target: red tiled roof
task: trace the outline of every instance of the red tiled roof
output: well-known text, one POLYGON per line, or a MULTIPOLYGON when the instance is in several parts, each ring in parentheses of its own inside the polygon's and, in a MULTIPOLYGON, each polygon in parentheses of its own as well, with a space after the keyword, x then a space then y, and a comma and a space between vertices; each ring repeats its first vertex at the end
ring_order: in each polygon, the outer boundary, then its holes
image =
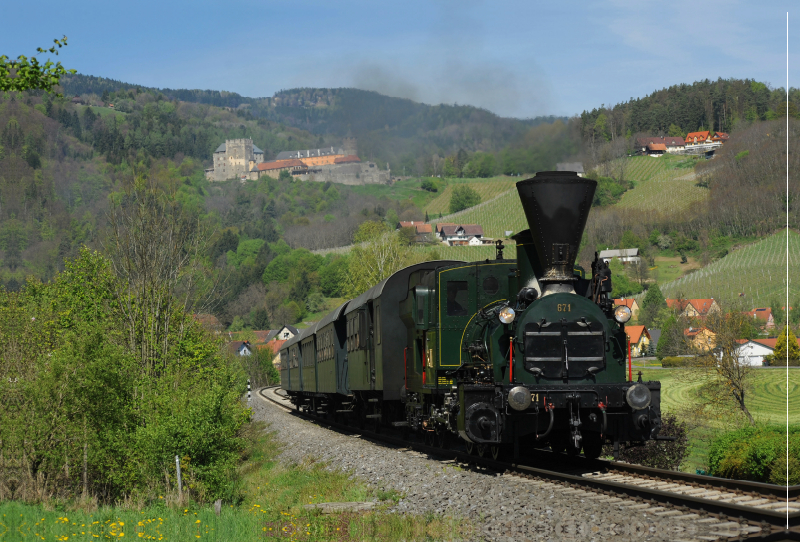
POLYGON ((625 331, 629 338, 631 344, 635 344, 639 342, 643 334, 650 338, 650 334, 649 333, 644 325, 637 325, 629 326, 625 325, 625 331))
POLYGON ((348 163, 352 163, 361 162, 360 158, 358 156, 354 155, 346 155, 348 156, 338 157, 334 159, 334 164, 348 163))
POLYGON ((439 233, 441 232, 444 227, 449 226, 456 226, 456 224, 454 223, 437 223, 436 228, 436 232, 439 233))
POLYGON ((635 299, 630 298, 628 299, 614 299, 613 301, 615 306, 623 305, 629 307, 627 308, 633 309, 633 304, 636 303, 635 299))
POLYGON ((684 331, 684 335, 688 337, 693 338, 697 336, 700 332, 704 330, 708 332, 709 334, 714 335, 715 335, 715 333, 707 328, 703 327, 701 328, 693 328, 685 329, 684 331))
POLYGON ((666 145, 661 143, 651 143, 647 145, 647 148, 652 151, 666 151, 666 145))
POLYGON ((686 135, 685 142, 694 142, 694 138, 696 137, 698 142, 703 141, 709 139, 709 131, 703 131, 699 132, 692 132, 686 135))
POLYGON ((265 162, 257 164, 258 171, 265 171, 285 168, 292 167, 302 167, 306 165, 300 160, 293 159, 291 160, 280 160, 265 162))
POLYGON ((416 227, 416 234, 432 233, 432 225, 430 224, 426 224, 422 223, 424 224, 418 224, 414 227, 416 227))
POLYGON ((281 347, 287 340, 274 340, 264 344, 255 345, 260 350, 265 349, 269 349, 275 356, 279 352, 281 347))
POLYGON ((683 312, 690 303, 700 315, 706 315, 708 311, 714 303, 714 298, 708 299, 666 299, 667 306, 671 309, 677 309, 682 312, 683 312))
POLYGON ((769 321, 770 316, 772 316, 771 308, 767 307, 768 308, 756 308, 751 311, 744 313, 748 316, 767 322, 769 321))

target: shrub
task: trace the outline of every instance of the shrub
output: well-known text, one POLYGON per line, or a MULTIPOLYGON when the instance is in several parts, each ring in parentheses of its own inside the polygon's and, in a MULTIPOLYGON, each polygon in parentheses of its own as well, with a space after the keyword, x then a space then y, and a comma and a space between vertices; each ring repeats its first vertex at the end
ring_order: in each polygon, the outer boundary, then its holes
MULTIPOLYGON (((662 413, 662 425, 659 436, 677 437, 675 441, 647 441, 644 446, 639 446, 621 449, 619 459, 626 462, 656 468, 675 470, 679 468, 686 454, 688 443, 688 438, 685 423, 677 419, 675 415, 668 413, 662 413)), ((613 446, 606 444, 603 451, 604 455, 613 455, 613 446)))
POLYGON ((759 427, 748 427, 722 434, 713 441, 709 449, 708 461, 710 474, 721 477, 770 483, 795 485, 800 483, 800 426, 789 426, 789 446, 787 451, 786 444, 787 435, 785 426, 761 426, 759 427), (786 471, 787 453, 788 450, 790 469, 788 475, 786 471))
POLYGON ((683 367, 687 365, 690 358, 675 356, 667 356, 669 357, 664 357, 661 361, 663 368, 683 367))

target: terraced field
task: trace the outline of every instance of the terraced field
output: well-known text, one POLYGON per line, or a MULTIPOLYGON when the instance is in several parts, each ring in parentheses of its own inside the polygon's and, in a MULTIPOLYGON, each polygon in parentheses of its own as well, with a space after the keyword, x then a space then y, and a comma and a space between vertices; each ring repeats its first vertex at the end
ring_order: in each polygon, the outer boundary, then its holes
POLYGON ((800 285, 796 280, 786 284, 786 262, 788 256, 790 269, 796 270, 800 264, 800 234, 790 230, 785 230, 765 239, 734 251, 723 258, 693 273, 663 285, 661 289, 665 296, 672 297, 679 293, 688 298, 714 298, 720 300, 738 299, 743 292, 747 304, 755 307, 763 306, 773 299, 785 299, 785 292, 788 287, 790 299, 796 299, 800 294, 800 285), (789 242, 789 250, 787 255, 787 234, 789 242))
POLYGON ((702 201, 708 197, 708 189, 696 186, 695 174, 682 172, 683 176, 671 176, 671 171, 660 172, 653 178, 639 183, 635 188, 624 193, 617 206, 621 208, 649 211, 661 211, 668 210, 672 212, 680 212, 686 209, 696 202, 702 201))
POLYGON ((466 184, 480 195, 482 202, 495 198, 502 193, 514 188, 515 183, 522 178, 498 177, 486 179, 458 179, 455 183, 451 180, 448 185, 441 194, 431 201, 425 208, 432 219, 440 213, 444 215, 449 213, 449 206, 453 191, 455 187, 466 184))

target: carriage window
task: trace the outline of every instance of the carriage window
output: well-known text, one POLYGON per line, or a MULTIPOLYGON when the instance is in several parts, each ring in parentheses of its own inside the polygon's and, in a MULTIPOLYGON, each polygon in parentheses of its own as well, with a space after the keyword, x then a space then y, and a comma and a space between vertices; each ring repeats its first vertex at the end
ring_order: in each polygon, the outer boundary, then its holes
POLYGON ((446 290, 447 298, 447 316, 462 316, 468 314, 468 306, 469 298, 468 285, 467 281, 448 281, 446 290))

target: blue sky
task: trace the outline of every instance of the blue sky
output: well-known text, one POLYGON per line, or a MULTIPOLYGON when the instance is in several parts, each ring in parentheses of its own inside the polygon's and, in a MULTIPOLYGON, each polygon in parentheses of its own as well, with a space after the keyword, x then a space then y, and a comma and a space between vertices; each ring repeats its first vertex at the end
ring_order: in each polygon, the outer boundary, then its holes
MULTIPOLYGON (((154 87, 230 90, 246 96, 270 96, 278 90, 302 86, 364 88, 428 103, 458 103, 484 107, 503 116, 572 115, 603 104, 614 104, 674 84, 709 78, 753 78, 781 88, 786 82, 786 12, 790 15, 790 58, 795 66, 800 56, 800 9, 792 16, 790 1, 658 2, 627 1, 577 2, 434 1, 296 1, 198 0, 191 2, 140 0, 136 2, 62 1, 45 0, 30 4, 19 2, 5 5, 0 40, 0 55, 29 55, 66 33, 70 42, 58 58, 67 67, 86 73, 154 87)), ((790 73, 790 86, 799 86, 790 73)))

